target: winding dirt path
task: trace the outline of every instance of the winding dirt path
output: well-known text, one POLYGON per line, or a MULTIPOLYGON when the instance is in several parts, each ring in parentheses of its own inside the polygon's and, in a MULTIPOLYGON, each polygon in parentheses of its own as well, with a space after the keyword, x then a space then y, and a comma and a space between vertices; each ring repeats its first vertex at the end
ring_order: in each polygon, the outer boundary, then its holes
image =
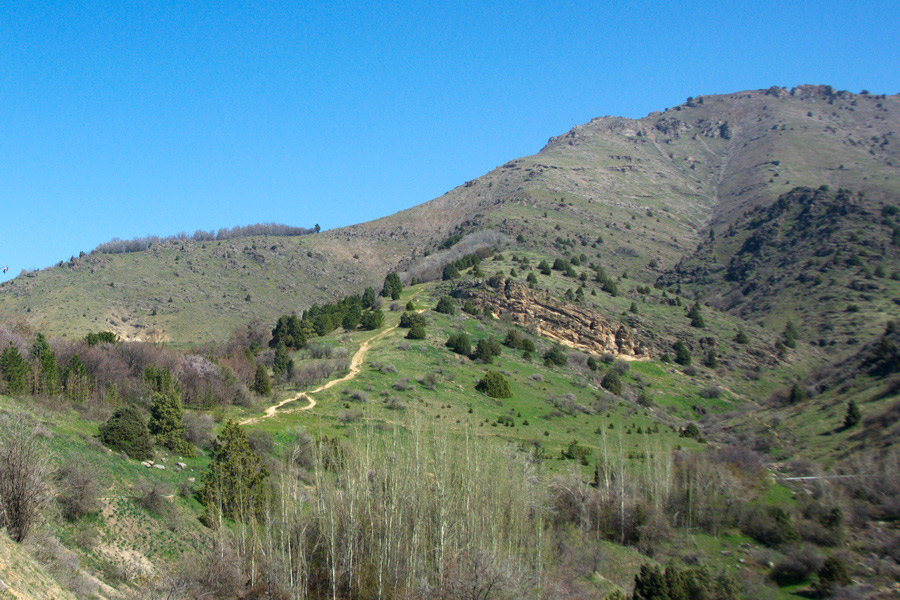
MULTIPOLYGON (((310 395, 326 390, 336 385, 354 379, 361 371, 365 357, 372 343, 384 337, 392 331, 398 328, 399 324, 387 328, 363 341, 357 351, 352 356, 347 374, 339 378, 330 380, 316 388, 308 391, 299 393, 267 408, 262 416, 249 418, 238 423, 242 425, 252 425, 263 419, 274 417, 280 408, 286 404, 305 398, 309 404, 296 410, 301 411, 309 410, 316 406, 316 402, 310 395)), ((421 313, 424 309, 415 311, 421 313)))

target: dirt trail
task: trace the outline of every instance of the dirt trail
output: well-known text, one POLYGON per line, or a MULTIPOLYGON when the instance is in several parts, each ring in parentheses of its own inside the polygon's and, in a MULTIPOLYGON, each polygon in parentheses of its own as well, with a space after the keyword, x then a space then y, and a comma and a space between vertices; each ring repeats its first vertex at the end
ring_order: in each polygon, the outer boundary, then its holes
MULTIPOLYGON (((308 391, 299 393, 267 408, 264 415, 243 420, 239 425, 248 425, 256 423, 263 419, 270 418, 276 415, 279 409, 286 404, 305 398, 309 404, 296 410, 303 411, 309 410, 316 406, 316 402, 310 395, 326 390, 340 383, 352 380, 361 372, 365 357, 372 343, 382 338, 400 326, 394 325, 378 333, 363 341, 357 351, 352 356, 347 374, 339 378, 330 380, 316 388, 308 391)), ((424 309, 417 310, 420 314, 424 309)))

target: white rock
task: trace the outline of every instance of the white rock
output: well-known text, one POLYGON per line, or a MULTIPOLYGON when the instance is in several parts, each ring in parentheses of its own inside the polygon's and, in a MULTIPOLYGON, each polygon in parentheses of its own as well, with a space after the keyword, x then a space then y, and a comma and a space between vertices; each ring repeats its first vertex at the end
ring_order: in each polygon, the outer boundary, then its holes
POLYGON ((157 469, 163 470, 167 469, 165 465, 158 464, 154 464, 153 467, 157 469))
POLYGON ((148 460, 144 461, 141 462, 141 463, 144 467, 149 468, 153 466, 153 462, 148 460))

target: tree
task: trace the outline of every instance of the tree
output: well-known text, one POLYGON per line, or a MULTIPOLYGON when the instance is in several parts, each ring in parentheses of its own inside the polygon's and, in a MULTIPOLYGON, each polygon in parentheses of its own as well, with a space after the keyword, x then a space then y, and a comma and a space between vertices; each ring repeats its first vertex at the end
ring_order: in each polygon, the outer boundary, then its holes
POLYGON ((362 298, 362 307, 365 309, 370 309, 374 307, 377 298, 376 293, 373 287, 367 287, 364 292, 362 298))
POLYGON ((23 541, 40 514, 41 507, 48 501, 47 479, 48 471, 46 457, 48 452, 41 445, 39 436, 35 435, 33 425, 20 416, 0 425, 0 529, 5 528, 12 539, 17 542, 23 541))
POLYGON ((419 313, 413 312, 404 312, 401 316, 399 323, 399 327, 404 328, 410 328, 416 325, 420 325, 424 326, 426 323, 425 317, 419 313))
POLYGON ((617 373, 611 370, 604 377, 601 383, 602 387, 607 390, 616 395, 621 395, 622 389, 621 379, 617 373))
POLYGON ((410 328, 406 336, 407 339, 421 340, 426 338, 426 334, 425 325, 420 322, 416 322, 410 328))
POLYGON ((641 566, 639 574, 635 576, 634 584, 633 600, 671 600, 668 591, 665 579, 659 569, 647 564, 641 566))
POLYGON ((503 376, 499 372, 493 371, 488 371, 476 385, 476 390, 481 392, 491 397, 498 398, 508 398, 512 396, 509 384, 503 376))
POLYGON ((826 597, 832 594, 835 587, 849 585, 852 583, 845 564, 843 560, 836 556, 829 556, 824 561, 818 573, 818 580, 813 587, 818 597, 826 597))
POLYGON ((37 395, 55 395, 58 391, 58 377, 56 357, 43 333, 38 333, 31 350, 33 385, 33 393, 37 395))
POLYGON ((268 472, 261 459, 251 448, 247 436, 236 422, 229 420, 214 442, 207 471, 203 477, 203 485, 200 495, 210 514, 212 524, 220 517, 243 521, 247 521, 261 515, 265 505, 266 483, 268 472))
POLYGON ((397 273, 392 272, 387 274, 381 294, 384 297, 389 297, 393 300, 397 300, 402 292, 403 286, 397 273))
POLYGON ((130 457, 139 460, 143 460, 152 456, 152 443, 147 424, 139 410, 131 404, 116 410, 113 414, 99 429, 99 437, 102 443, 113 450, 123 452, 130 457))
POLYGON ((282 315, 278 320, 275 327, 272 331, 272 338, 269 343, 270 347, 275 348, 281 345, 294 349, 298 349, 302 348, 306 345, 309 334, 300 319, 297 315, 282 315))
POLYGON ((749 342, 749 338, 743 329, 739 329, 735 336, 734 341, 739 344, 746 344, 749 342))
POLYGON ((455 313, 455 305, 452 298, 450 296, 444 295, 439 300, 434 310, 441 313, 453 316, 455 313))
POLYGON ((147 385, 151 393, 158 393, 173 397, 177 397, 180 402, 181 394, 180 386, 178 381, 167 367, 162 367, 148 366, 144 372, 144 381, 147 385))
POLYGON ((293 373, 294 366, 294 362, 284 344, 281 344, 276 347, 273 362, 273 372, 276 377, 290 378, 293 373))
POLYGON ((790 348, 796 348, 796 340, 799 334, 798 330, 792 321, 788 321, 785 326, 783 333, 783 341, 784 345, 790 348))
POLYGON ((717 355, 715 349, 710 349, 704 359, 704 365, 709 368, 713 369, 717 368, 718 364, 718 360, 717 355))
POLYGON ((805 394, 802 388, 798 383, 794 383, 791 388, 789 396, 789 402, 792 404, 797 404, 805 399, 805 394))
POLYGON ((271 381, 267 370, 264 365, 259 364, 257 367, 254 380, 253 389, 256 393, 262 396, 268 396, 271 392, 271 381))
POLYGON ((83 403, 90 397, 91 391, 91 378, 86 367, 77 353, 72 355, 66 367, 63 372, 63 387, 66 398, 72 402, 79 403, 83 403))
POLYGON ((383 326, 384 320, 384 313, 379 309, 364 311, 361 320, 361 325, 364 330, 376 330, 383 326))
POLYGON ((691 320, 691 326, 697 328, 705 328, 705 323, 701 314, 700 309, 701 311, 699 302, 695 302, 690 310, 687 315, 691 320))
POLYGON ((546 260, 542 260, 538 265, 538 269, 541 273, 543 275, 547 276, 551 275, 551 269, 549 265, 546 260))
POLYGON ((458 266, 454 263, 450 263, 443 268, 442 273, 442 280, 446 281, 456 279, 460 277, 460 272, 458 266))
POLYGON ((849 428, 859 423, 862 418, 862 414, 855 400, 851 399, 847 405, 847 409, 844 421, 844 429, 849 428))
POLYGON ((690 352, 685 344, 679 340, 674 344, 673 349, 675 353, 674 362, 683 366, 690 366, 692 359, 690 352))
POLYGON ((568 358, 562 348, 559 344, 555 344, 543 354, 543 358, 545 366, 566 366, 568 358))
POLYGON ((104 332, 92 333, 87 333, 84 339, 87 344, 92 347, 99 344, 114 344, 119 341, 117 336, 113 332, 103 331, 104 332))
POLYGON ((183 421, 184 410, 179 396, 174 396, 156 392, 151 396, 150 405, 150 419, 148 425, 149 432, 155 437, 158 444, 180 454, 193 455, 193 447, 184 439, 185 427, 183 421))
POLYGON ((17 348, 10 342, 0 355, 0 371, 6 384, 7 392, 14 395, 24 393, 28 384, 29 370, 29 366, 17 348))
POLYGON ((500 344, 493 338, 489 337, 478 340, 474 351, 472 357, 474 360, 478 360, 490 364, 495 356, 500 356, 502 352, 500 344))
POLYGON ((464 333, 459 333, 450 335, 445 345, 447 347, 457 354, 468 355, 471 351, 471 344, 468 335, 464 333))

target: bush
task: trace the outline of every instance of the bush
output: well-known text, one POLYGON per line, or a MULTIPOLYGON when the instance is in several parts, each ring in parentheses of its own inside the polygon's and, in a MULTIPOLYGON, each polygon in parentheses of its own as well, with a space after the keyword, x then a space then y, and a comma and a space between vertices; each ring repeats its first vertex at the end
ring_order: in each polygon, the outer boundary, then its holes
POLYGON ((102 443, 111 449, 117 451, 122 451, 130 457, 139 460, 144 460, 152 456, 152 443, 146 421, 140 411, 136 407, 128 405, 119 409, 104 423, 100 426, 99 437, 102 443))
POLYGON ((770 547, 775 547, 798 539, 798 535, 791 521, 789 514, 779 507, 768 507, 764 509, 759 507, 754 507, 745 512, 740 523, 740 528, 743 533, 770 547))
POLYGON ((423 326, 427 323, 423 315, 413 312, 405 312, 401 317, 399 323, 399 327, 404 328, 411 328, 418 324, 423 326))
POLYGON ((450 335, 445 345, 447 347, 457 354, 468 355, 471 351, 471 344, 468 335, 464 333, 459 333, 450 335))
POLYGON ((409 330, 406 336, 406 339, 421 340, 426 338, 426 333, 424 324, 420 323, 415 323, 409 330))
POLYGON ((817 573, 823 565, 823 558, 811 546, 803 546, 791 551, 772 568, 769 576, 780 586, 791 585, 801 583, 809 579, 813 573, 817 573))
POLYGON ((498 398, 508 398, 512 396, 511 390, 507 381, 499 372, 493 371, 488 371, 480 381, 475 385, 477 390, 491 397, 498 398))
POLYGON ((440 298, 434 310, 437 312, 449 315, 455 315, 455 305, 451 297, 445 295, 440 298))
POLYGON ((567 364, 568 358, 562 348, 559 344, 554 344, 543 356, 544 364, 547 366, 564 366, 567 364))
POLYGON ((363 312, 360 323, 363 329, 368 330, 373 330, 378 329, 383 326, 384 320, 384 314, 381 310, 372 310, 363 312))
POLYGON ((673 349, 675 353, 674 362, 685 367, 691 365, 691 354, 687 347, 683 342, 679 340, 674 344, 673 349))
POLYGON ((603 388, 616 395, 620 395, 622 391, 622 386, 620 377, 615 371, 611 371, 606 374, 601 383, 603 388))
POLYGON ((73 521, 87 514, 95 513, 100 510, 99 493, 96 480, 97 476, 95 470, 87 462, 70 462, 60 467, 55 476, 58 491, 57 498, 63 517, 68 520, 73 521))
POLYGON ((480 340, 479 340, 473 353, 472 358, 489 364, 495 356, 500 356, 501 352, 502 352, 500 344, 493 338, 485 338, 480 340))

